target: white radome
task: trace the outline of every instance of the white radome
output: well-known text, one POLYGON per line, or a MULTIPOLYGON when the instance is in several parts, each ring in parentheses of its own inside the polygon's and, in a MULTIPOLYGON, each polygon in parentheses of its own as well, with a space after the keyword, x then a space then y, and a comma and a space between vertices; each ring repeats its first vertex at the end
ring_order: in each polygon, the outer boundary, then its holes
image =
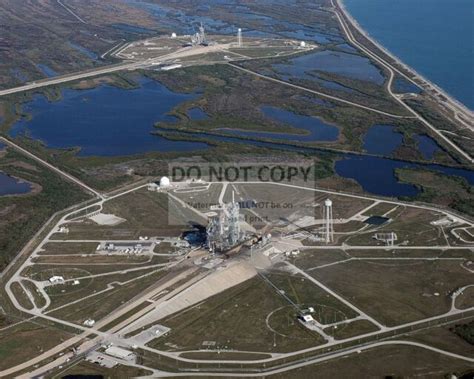
POLYGON ((160 187, 169 187, 170 185, 170 179, 167 177, 162 177, 160 180, 160 187))

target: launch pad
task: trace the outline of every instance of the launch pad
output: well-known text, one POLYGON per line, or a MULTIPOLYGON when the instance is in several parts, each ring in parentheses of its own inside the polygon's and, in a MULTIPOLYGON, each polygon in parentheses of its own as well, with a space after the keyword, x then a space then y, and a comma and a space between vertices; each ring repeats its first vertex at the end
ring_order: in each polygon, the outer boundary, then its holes
POLYGON ((233 61, 288 56, 309 51, 317 47, 316 45, 294 39, 278 38, 261 38, 246 36, 242 29, 236 29, 235 35, 211 35, 206 33, 205 26, 201 25, 198 32, 192 35, 178 35, 174 32, 169 36, 160 36, 129 43, 113 53, 113 56, 122 60, 143 63, 143 68, 151 68, 158 69, 171 66, 178 68, 185 66, 216 63, 225 63, 233 61))

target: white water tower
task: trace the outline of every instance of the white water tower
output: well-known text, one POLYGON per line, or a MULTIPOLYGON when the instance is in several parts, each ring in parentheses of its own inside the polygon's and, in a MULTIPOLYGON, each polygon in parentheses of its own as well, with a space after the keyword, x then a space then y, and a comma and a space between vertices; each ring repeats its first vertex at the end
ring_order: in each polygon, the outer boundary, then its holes
POLYGON ((238 28, 237 38, 238 40, 238 47, 242 47, 242 29, 240 28, 238 28))
POLYGON ((332 209, 332 201, 329 199, 327 199, 324 204, 323 216, 324 226, 323 236, 326 244, 332 243, 334 240, 333 214, 332 209))

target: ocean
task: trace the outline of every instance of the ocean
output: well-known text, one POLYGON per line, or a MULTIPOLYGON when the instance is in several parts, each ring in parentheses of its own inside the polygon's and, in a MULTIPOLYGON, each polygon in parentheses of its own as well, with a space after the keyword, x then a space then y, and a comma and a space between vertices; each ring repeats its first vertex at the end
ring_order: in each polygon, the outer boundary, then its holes
POLYGON ((346 8, 362 27, 375 39, 400 59, 436 85, 474 111, 474 0, 342 0, 346 8))

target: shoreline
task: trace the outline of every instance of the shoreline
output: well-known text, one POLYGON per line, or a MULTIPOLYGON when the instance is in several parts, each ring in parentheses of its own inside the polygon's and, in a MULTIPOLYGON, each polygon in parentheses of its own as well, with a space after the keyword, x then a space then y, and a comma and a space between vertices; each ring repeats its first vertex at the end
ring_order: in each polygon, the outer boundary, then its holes
MULTIPOLYGON (((440 105, 447 106, 452 111, 458 111, 469 117, 470 119, 461 121, 473 123, 474 115, 474 111, 469 108, 454 96, 448 93, 438 85, 427 79, 422 75, 418 73, 415 69, 408 65, 400 58, 390 51, 377 40, 368 33, 351 14, 346 7, 343 0, 335 0, 337 5, 335 9, 339 8, 343 15, 357 31, 376 47, 394 61, 393 62, 404 70, 411 74, 414 78, 419 80, 421 84, 417 82, 406 74, 407 73, 402 72, 395 66, 396 71, 412 83, 420 87, 426 91, 431 90, 436 92, 438 96, 444 96, 447 100, 440 105), (451 107, 454 107, 458 109, 452 109, 451 107)), ((442 100, 437 98, 437 101, 442 100)))

